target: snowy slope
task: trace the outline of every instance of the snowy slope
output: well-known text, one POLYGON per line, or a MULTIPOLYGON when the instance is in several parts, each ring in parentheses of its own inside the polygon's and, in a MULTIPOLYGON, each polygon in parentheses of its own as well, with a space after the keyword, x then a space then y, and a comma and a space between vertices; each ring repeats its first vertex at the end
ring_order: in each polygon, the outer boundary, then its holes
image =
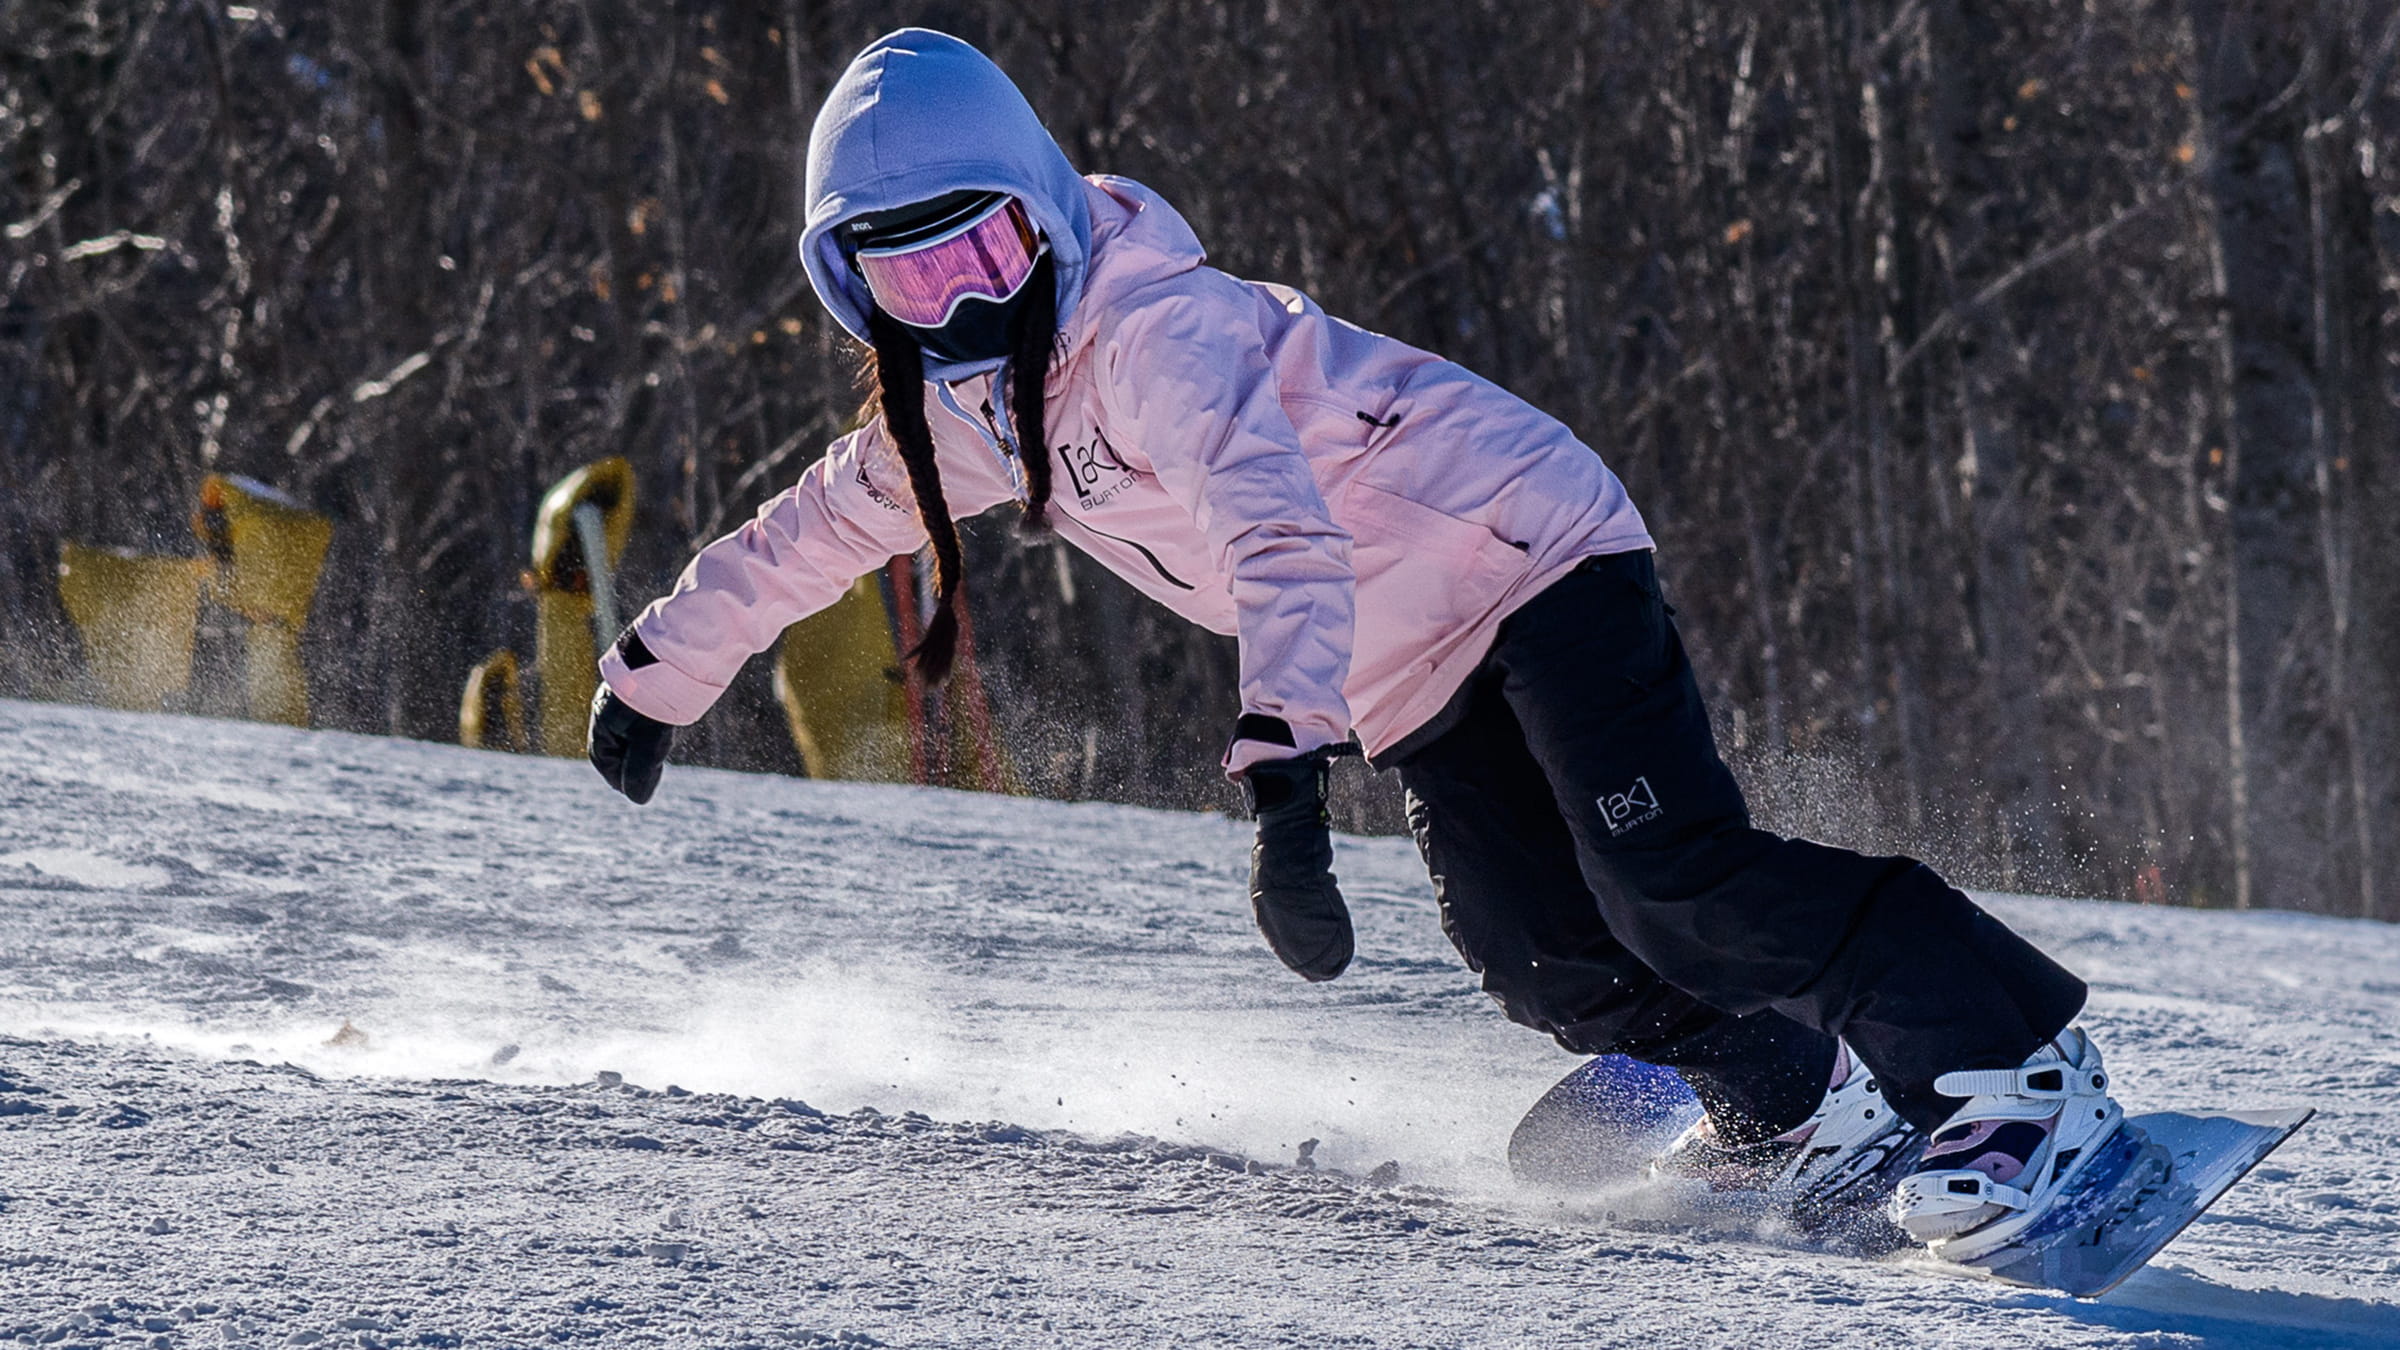
POLYGON ((1994 907, 2094 981, 2092 1015, 2130 1108, 2317 1102, 2323 1115, 2118 1295, 2089 1305, 1944 1276, 1921 1261, 1858 1261, 1513 1193, 1498 1158, 1512 1121, 1572 1060, 1500 1018, 1447 948, 1405 841, 1342 840, 1339 869, 1360 921, 1360 962, 1338 983, 1311 987, 1280 970, 1251 930, 1240 887, 1247 829, 1223 818, 672 769, 656 804, 633 809, 578 764, 271 727, 0 703, 0 1343, 214 1345, 1636 1345, 2302 1346, 2400 1343, 2400 927, 2003 898, 1994 907))

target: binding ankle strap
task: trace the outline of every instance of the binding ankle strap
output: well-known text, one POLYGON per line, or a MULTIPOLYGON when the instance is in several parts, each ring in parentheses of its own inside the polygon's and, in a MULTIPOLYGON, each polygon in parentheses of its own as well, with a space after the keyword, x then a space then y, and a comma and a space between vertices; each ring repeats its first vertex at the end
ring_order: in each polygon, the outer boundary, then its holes
POLYGON ((1934 1090, 1951 1097, 2011 1096, 2040 1099, 2064 1099, 2087 1092, 2106 1092, 2107 1078, 2100 1070, 2080 1070, 2066 1063, 2053 1061, 2011 1069, 1953 1071, 1936 1077, 1934 1090))

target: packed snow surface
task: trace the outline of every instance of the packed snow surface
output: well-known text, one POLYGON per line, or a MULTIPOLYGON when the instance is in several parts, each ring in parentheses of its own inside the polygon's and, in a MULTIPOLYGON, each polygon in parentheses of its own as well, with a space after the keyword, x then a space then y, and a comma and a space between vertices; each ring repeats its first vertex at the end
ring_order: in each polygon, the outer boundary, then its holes
POLYGON ((1404 840, 1341 839, 1337 866, 1358 918, 1360 959, 1341 981, 1313 987, 1282 971, 1253 932, 1242 890, 1247 828, 1226 818, 672 768, 655 804, 632 808, 580 764, 275 727, 0 702, 0 1343, 185 1346, 1682 1346, 1687 1345, 2338 1346, 2400 1343, 2400 929, 2351 921, 1997 897, 1995 909, 2094 983, 2090 1015, 2129 1108, 2319 1106, 2318 1120, 2116 1295, 2089 1304, 1952 1276, 1925 1258, 1849 1259, 1638 1203, 1563 1201, 1512 1189, 1501 1156, 1516 1117, 1575 1061, 1500 1017, 1442 939, 1425 879, 1404 840))

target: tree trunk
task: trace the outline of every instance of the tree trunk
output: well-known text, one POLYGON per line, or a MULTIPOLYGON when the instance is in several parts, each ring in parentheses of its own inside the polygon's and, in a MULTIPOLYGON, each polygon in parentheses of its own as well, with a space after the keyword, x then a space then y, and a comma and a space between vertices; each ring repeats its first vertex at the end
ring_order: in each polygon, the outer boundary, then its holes
POLYGON ((2038 606, 2033 592, 2015 409, 2014 340, 1999 303, 1973 304, 1973 297, 2023 252, 2013 237, 2025 206, 1987 132, 2005 112, 2011 83, 1990 57, 2001 34, 1989 0, 1937 0, 1928 17, 1936 214, 1950 305, 1960 307, 1955 348, 1955 394, 1963 443, 1960 460, 1972 531, 1972 604, 1984 703, 1992 722, 1984 778, 2000 827, 2004 884, 2015 885, 2030 862, 2056 866, 2062 840, 2043 749, 2038 606))
POLYGON ((2316 741, 2307 728, 2305 695, 2327 638, 2317 550, 2314 430, 2317 402, 2313 368, 2308 214, 2300 154, 2306 103, 2289 93, 2303 66, 2299 19, 2281 6, 2254 7, 2239 0, 2191 0, 2217 274, 2223 309, 2219 361, 2228 398, 2229 519, 2228 734, 2231 745, 2235 904, 2319 909, 2327 902, 2323 831, 2316 811, 2316 741))

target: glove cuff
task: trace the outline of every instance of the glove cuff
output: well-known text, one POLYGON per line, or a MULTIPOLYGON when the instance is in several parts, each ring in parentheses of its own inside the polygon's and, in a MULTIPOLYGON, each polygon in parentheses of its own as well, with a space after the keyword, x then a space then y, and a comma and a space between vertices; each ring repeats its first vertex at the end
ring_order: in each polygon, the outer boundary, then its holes
POLYGON ((1255 763, 1238 782, 1246 806, 1254 817, 1282 809, 1306 793, 1321 807, 1327 796, 1329 775, 1326 761, 1300 757, 1291 757, 1255 763))

